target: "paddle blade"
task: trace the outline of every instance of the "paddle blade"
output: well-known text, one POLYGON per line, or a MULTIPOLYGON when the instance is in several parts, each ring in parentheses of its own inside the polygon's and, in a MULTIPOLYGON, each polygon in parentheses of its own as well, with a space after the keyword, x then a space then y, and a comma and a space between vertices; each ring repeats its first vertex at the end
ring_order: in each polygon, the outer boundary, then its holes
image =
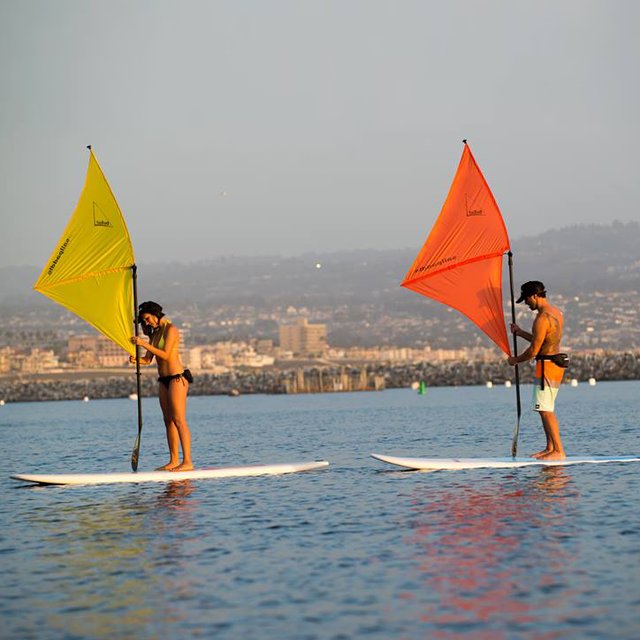
POLYGON ((134 447, 131 458, 131 466, 133 471, 136 472, 138 468, 139 457, 140 447, 140 434, 139 432, 135 442, 134 447))
POLYGON ((511 453, 512 458, 516 458, 517 456, 518 441, 520 425, 520 420, 518 416, 518 418, 514 430, 512 442, 511 453))

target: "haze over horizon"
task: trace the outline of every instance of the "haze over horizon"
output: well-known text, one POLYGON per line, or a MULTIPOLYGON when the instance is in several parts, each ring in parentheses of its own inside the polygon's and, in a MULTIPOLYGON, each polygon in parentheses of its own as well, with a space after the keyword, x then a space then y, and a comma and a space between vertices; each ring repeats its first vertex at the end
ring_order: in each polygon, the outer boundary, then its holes
MULTIPOLYGON (((298 260, 308 258, 313 261, 317 259, 326 261, 332 256, 341 257, 350 253, 367 255, 376 252, 382 254, 389 252, 406 251, 406 266, 409 267, 422 244, 422 239, 419 244, 412 246, 382 248, 378 247, 360 247, 356 249, 330 248, 324 251, 320 249, 308 249, 297 252, 283 253, 267 252, 256 254, 227 252, 214 255, 193 257, 186 254, 173 259, 157 259, 151 254, 146 259, 136 260, 138 267, 155 267, 167 264, 173 264, 183 266, 202 264, 215 263, 222 261, 233 261, 258 259, 288 260, 298 260)), ((625 223, 615 220, 608 224, 598 225, 571 225, 564 227, 550 228, 538 234, 509 238, 517 260, 519 251, 528 240, 534 240, 537 246, 540 240, 540 236, 550 233, 556 233, 562 234, 578 229, 597 228, 608 229, 620 223, 626 228, 631 229, 630 225, 635 225, 637 230, 639 223, 634 221, 625 223)), ((22 272, 33 269, 34 279, 43 267, 46 260, 41 264, 20 262, 14 264, 0 265, 0 270, 22 272)), ((311 266, 316 265, 318 269, 327 266, 325 262, 319 263, 311 262, 311 266)))
POLYGON ((625 2, 452 3, 367 1, 341 2, 190 2, 178 4, 150 2, 14 2, 0 1, 0 67, 4 88, 0 111, 0 208, 4 240, 0 266, 43 265, 59 239, 81 192, 88 159, 85 146, 91 143, 126 217, 138 262, 183 262, 232 255, 296 255, 357 249, 420 248, 443 204, 466 138, 501 208, 512 240, 576 224, 640 221, 640 184, 636 177, 635 152, 639 141, 640 92, 636 78, 640 47, 633 28, 640 17, 640 4, 625 2))

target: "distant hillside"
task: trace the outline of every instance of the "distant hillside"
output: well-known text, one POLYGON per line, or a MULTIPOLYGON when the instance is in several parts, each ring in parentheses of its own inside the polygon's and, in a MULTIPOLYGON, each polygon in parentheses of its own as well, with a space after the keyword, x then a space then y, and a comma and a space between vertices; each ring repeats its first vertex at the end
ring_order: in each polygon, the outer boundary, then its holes
POLYGON ((640 224, 614 222, 610 225, 582 225, 569 227, 555 231, 549 231, 534 237, 523 238, 513 242, 514 262, 517 280, 538 279, 548 283, 550 289, 567 294, 589 291, 621 291, 640 288, 640 224))
MULTIPOLYGON (((419 237, 414 246, 399 250, 342 252, 330 254, 308 254, 291 258, 269 257, 225 257, 202 262, 139 265, 140 299, 157 299, 169 308, 197 307, 201 309, 221 305, 247 305, 267 309, 285 305, 316 307, 367 304, 374 304, 412 311, 416 304, 424 304, 424 299, 401 289, 399 284, 425 238, 419 237)), ((535 279, 543 280, 551 293, 576 294, 594 291, 640 290, 640 224, 614 222, 609 225, 579 225, 512 241, 516 286, 524 280, 535 279)), ((0 302, 3 312, 45 309, 51 304, 30 289, 40 270, 35 267, 0 268, 0 302)))

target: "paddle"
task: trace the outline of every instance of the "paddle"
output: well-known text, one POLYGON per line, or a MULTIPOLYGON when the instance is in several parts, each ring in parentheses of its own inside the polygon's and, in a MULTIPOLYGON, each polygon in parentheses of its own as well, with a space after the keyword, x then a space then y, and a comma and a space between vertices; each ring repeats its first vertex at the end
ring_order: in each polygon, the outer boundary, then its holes
MULTIPOLYGON (((519 378, 519 369, 516 363, 515 368, 516 394, 517 418, 512 440, 511 453, 512 457, 516 458, 517 452, 521 413, 520 387, 519 378)), ((513 254, 509 250, 508 257, 510 288, 512 323, 515 323, 516 318, 515 311, 515 301, 513 281, 513 254)), ((518 357, 517 335, 513 333, 513 340, 514 356, 518 357)))
MULTIPOLYGON (((136 344, 136 372, 137 394, 138 424, 138 433, 135 441, 131 459, 131 466, 133 471, 136 472, 138 468, 142 426, 142 407, 141 403, 142 399, 141 388, 140 353, 140 347, 136 344)), ((137 267, 134 263, 132 266, 133 285, 134 307, 134 328, 135 336, 139 337, 138 312, 137 279, 137 267)))

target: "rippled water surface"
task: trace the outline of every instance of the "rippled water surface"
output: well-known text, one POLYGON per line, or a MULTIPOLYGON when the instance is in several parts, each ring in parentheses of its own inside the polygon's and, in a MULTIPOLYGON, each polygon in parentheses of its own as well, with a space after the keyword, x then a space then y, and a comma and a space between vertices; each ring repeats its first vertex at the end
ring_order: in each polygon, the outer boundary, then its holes
MULTIPOLYGON (((70 487, 24 487, 8 478, 14 472, 126 472, 136 432, 135 403, 125 400, 4 405, 0 410, 0 427, 6 447, 2 462, 0 552, 2 561, 1 636, 9 638, 366 638, 640 638, 640 463, 426 473, 397 471, 367 456, 370 452, 425 456, 508 456, 515 417, 514 389, 449 388, 429 390, 423 398, 411 390, 305 396, 196 397, 189 400, 195 462, 200 466, 328 459, 329 469, 285 476, 192 481, 183 483, 70 487)), ((638 418, 640 382, 562 388, 557 407, 569 454, 635 455, 640 453, 638 418)), ((146 400, 140 467, 148 470, 166 462, 164 433, 156 400, 146 400)), ((520 450, 524 456, 544 444, 536 413, 524 409, 520 450)), ((531 387, 523 387, 523 401, 526 406, 531 387)))

